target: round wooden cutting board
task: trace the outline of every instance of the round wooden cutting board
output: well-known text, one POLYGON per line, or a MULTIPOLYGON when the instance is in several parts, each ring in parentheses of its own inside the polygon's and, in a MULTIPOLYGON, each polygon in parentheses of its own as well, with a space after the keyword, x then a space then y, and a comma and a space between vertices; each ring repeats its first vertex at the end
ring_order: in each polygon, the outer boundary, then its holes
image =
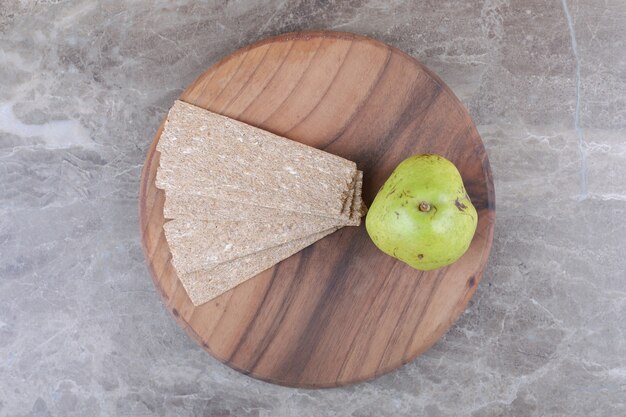
POLYGON ((374 40, 346 33, 321 32, 288 34, 267 39, 237 51, 208 69, 180 96, 182 100, 354 161, 364 173, 364 198, 368 206, 397 163, 416 153, 440 153, 458 166, 470 196, 479 213, 478 227, 469 251, 452 266, 429 272, 420 272, 380 252, 370 240, 364 227, 345 227, 214 300, 194 308, 171 265, 171 256, 163 231, 164 193, 154 186, 159 157, 155 149, 161 130, 157 133, 147 157, 141 179, 140 218, 144 248, 154 281, 167 305, 187 332, 217 359, 245 374, 273 383, 301 387, 333 387, 370 379, 407 363, 434 344, 460 315, 479 283, 492 245, 495 216, 494 190, 488 158, 476 128, 462 104, 440 78, 405 53, 374 40))

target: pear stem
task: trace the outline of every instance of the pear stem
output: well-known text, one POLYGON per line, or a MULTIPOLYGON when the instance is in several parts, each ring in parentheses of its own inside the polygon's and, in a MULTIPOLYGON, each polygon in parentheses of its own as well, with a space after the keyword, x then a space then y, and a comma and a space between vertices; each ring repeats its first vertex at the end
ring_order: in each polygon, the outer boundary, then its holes
POLYGON ((429 203, 425 201, 422 201, 419 205, 418 207, 421 212, 429 212, 431 209, 431 207, 429 203))

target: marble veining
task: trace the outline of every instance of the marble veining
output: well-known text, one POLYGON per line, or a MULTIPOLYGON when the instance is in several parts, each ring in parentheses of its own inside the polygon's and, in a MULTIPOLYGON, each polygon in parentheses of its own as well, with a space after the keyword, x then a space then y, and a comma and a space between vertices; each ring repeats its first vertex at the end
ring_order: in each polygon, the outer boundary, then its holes
POLYGON ((0 290, 0 416, 355 416, 499 417, 504 416, 626 416, 626 68, 626 2, 619 0, 335 1, 273 0, 229 2, 85 0, 60 1, 4 0, 0 3, 0 290), (498 215, 493 251, 482 281, 466 312, 440 342, 424 355, 395 372, 364 384, 329 390, 288 389, 248 378, 214 360, 185 335, 162 305, 144 263, 138 230, 137 199, 140 170, 152 136, 173 100, 202 71, 223 56, 257 39, 289 31, 314 29, 343 30, 372 36, 406 51, 436 71, 467 106, 483 138, 494 172, 498 215))
POLYGON ((581 160, 580 176, 581 188, 579 196, 579 200, 587 199, 587 163, 586 144, 584 140, 583 132, 580 126, 580 86, 581 82, 580 61, 575 31, 571 14, 566 0, 562 0, 564 13, 566 18, 571 39, 571 48, 574 56, 576 72, 575 79, 576 90, 574 118, 574 127, 577 135, 581 160))

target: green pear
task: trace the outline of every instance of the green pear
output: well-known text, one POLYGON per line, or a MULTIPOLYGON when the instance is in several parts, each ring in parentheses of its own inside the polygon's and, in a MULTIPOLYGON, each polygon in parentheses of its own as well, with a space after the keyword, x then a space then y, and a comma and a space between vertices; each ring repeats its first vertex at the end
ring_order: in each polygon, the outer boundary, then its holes
POLYGON ((385 253, 398 259, 419 270, 433 270, 453 263, 465 253, 471 242, 477 226, 477 213, 466 192, 461 175, 453 163, 439 155, 425 154, 409 157, 398 165, 379 191, 367 213, 366 222, 366 229, 374 244, 385 253))

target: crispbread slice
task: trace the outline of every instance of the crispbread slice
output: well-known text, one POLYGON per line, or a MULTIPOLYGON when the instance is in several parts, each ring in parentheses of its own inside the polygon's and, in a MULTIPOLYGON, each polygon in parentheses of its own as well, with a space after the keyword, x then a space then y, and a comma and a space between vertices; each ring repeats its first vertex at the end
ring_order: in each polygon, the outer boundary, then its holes
POLYGON ((354 197, 351 205, 350 220, 350 225, 356 226, 360 225, 361 218, 363 215, 362 208, 363 204, 362 197, 363 171, 358 171, 354 191, 354 197))
MULTIPOLYGON (((277 219, 281 221, 295 221, 303 219, 308 222, 318 221, 323 222, 328 221, 328 217, 275 209, 242 203, 228 202, 215 198, 170 191, 166 191, 166 197, 164 207, 164 217, 169 220, 178 218, 211 221, 267 221, 271 219, 277 219)), ((345 219, 333 218, 336 226, 350 225, 353 219, 345 219)))
POLYGON ((355 191, 356 184, 358 176, 358 171, 355 171, 353 177, 351 181, 350 188, 348 195, 342 209, 342 214, 346 214, 350 217, 352 210, 352 206, 354 201, 355 191))
POLYGON ((184 273, 207 268, 294 240, 306 237, 337 226, 335 219, 326 218, 318 219, 299 219, 288 221, 276 217, 263 221, 207 221, 178 218, 164 224, 165 235, 172 254, 172 261, 177 272, 184 273))
POLYGON ((356 168, 354 162, 273 134, 246 124, 177 100, 171 110, 156 149, 161 153, 156 183, 159 188, 236 202, 243 202, 266 207, 348 219, 349 214, 343 210, 349 195, 356 168))
POLYGON ((220 295, 298 252, 339 228, 333 228, 269 249, 264 250, 251 255, 218 265, 212 269, 196 271, 184 274, 178 273, 179 278, 194 305, 198 306, 220 295))
POLYGON ((156 179, 156 184, 158 188, 175 192, 215 198, 234 203, 243 202, 251 205, 335 218, 345 219, 349 218, 349 212, 343 207, 349 207, 352 197, 350 193, 353 187, 349 182, 342 184, 343 189, 339 190, 337 181, 332 190, 327 181, 319 178, 317 183, 312 182, 287 185, 283 183, 278 184, 280 179, 275 178, 276 171, 269 173, 246 174, 250 179, 250 184, 243 184, 241 178, 234 178, 220 171, 220 167, 199 167, 184 158, 161 158, 156 179))

